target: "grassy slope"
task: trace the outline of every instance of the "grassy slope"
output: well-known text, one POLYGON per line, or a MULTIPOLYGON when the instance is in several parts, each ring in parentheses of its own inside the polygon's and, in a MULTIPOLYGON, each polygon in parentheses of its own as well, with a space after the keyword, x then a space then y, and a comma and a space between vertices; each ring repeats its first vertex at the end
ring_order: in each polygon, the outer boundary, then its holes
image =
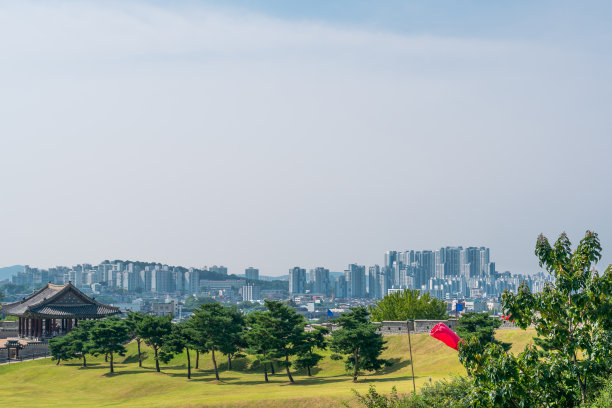
MULTIPOLYGON (((376 384, 378 391, 387 392, 395 385, 400 392, 409 392, 412 388, 407 336, 389 336, 384 356, 395 363, 383 372, 361 377, 361 381, 354 385, 346 375, 341 362, 325 358, 311 379, 301 373, 295 375, 296 385, 287 384, 286 376, 278 372, 266 385, 261 371, 250 366, 249 357, 235 362, 234 371, 225 371, 226 364, 222 356, 220 384, 213 381, 212 364, 208 355, 200 357, 200 370, 195 370, 191 382, 186 379, 185 356, 179 356, 162 368, 162 373, 156 373, 150 351, 142 369, 137 366, 135 343, 130 345, 126 357, 121 358, 114 375, 108 375, 108 365, 103 358, 91 358, 91 367, 81 368, 77 360, 57 366, 48 359, 16 364, 0 366, 0 400, 3 406, 28 407, 81 406, 170 407, 230 406, 235 407, 253 406, 270 407, 307 407, 311 408, 335 406, 352 398, 351 389, 366 391, 370 384, 376 384)), ((425 334, 413 335, 413 355, 417 388, 427 382, 430 375, 435 380, 464 373, 453 350, 425 334)), ((534 331, 502 330, 497 336, 500 340, 513 342, 513 351, 522 350, 531 339, 534 331)))

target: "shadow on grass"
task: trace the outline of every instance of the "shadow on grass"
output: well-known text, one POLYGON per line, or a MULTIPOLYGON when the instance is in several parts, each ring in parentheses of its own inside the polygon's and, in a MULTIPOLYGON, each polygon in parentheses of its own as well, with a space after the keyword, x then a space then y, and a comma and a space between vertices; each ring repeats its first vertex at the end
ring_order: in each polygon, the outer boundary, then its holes
MULTIPOLYGON (((123 363, 133 363, 137 364, 139 360, 138 358, 138 354, 130 354, 130 355, 124 358, 123 363)), ((141 360, 144 361, 148 358, 149 354, 147 351, 141 351, 141 360)))
POLYGON ((406 360, 398 358, 393 358, 388 360, 391 365, 387 366, 376 372, 376 374, 384 375, 396 372, 400 370, 409 366, 410 364, 410 360, 406 360))

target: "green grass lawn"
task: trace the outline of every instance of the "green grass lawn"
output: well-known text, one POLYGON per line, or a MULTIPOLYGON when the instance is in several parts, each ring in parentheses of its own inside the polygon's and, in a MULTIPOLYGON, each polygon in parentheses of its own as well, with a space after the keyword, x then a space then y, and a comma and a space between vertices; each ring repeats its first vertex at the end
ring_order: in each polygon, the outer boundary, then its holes
MULTIPOLYGON (((147 356, 142 368, 138 367, 135 344, 129 344, 127 356, 118 358, 114 375, 108 374, 109 368, 103 357, 89 359, 90 367, 80 368, 80 361, 75 360, 57 365, 49 359, 0 366, 0 404, 7 407, 106 406, 137 407, 252 407, 307 407, 311 408, 341 406, 341 402, 353 400, 352 389, 364 392, 374 383, 379 391, 388 392, 395 385, 399 392, 411 392, 412 384, 407 336, 386 336, 387 348, 383 356, 395 363, 383 371, 360 377, 359 383, 352 383, 343 366, 343 362, 330 360, 329 352, 318 368, 313 370, 313 377, 307 377, 302 371, 293 375, 297 384, 289 385, 286 377, 280 369, 266 384, 260 367, 253 367, 250 357, 235 360, 232 371, 226 371, 227 363, 223 357, 219 358, 221 382, 215 382, 209 355, 200 356, 200 370, 194 370, 191 381, 186 379, 186 356, 178 356, 166 365, 162 365, 162 373, 156 373, 151 350, 145 347, 147 356)), ((414 365, 417 388, 428 382, 430 375, 433 381, 466 373, 458 361, 456 352, 426 334, 412 336, 414 365)), ((497 339, 513 343, 513 351, 521 351, 533 338, 534 330, 499 330, 497 339)), ((192 365, 196 357, 192 352, 192 365)))

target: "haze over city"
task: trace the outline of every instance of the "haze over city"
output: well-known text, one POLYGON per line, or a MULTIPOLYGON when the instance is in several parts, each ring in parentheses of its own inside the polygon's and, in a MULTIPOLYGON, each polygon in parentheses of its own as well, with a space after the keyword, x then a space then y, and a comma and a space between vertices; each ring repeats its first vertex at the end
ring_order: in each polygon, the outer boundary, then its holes
POLYGON ((234 274, 254 265, 265 275, 284 275, 291 266, 322 266, 342 272, 349 263, 382 264, 385 250, 430 249, 458 245, 488 246, 500 272, 529 273, 539 270, 533 247, 540 231, 553 240, 564 230, 576 244, 588 228, 599 232, 604 250, 600 270, 611 262, 612 226, 610 215, 611 82, 610 32, 600 15, 610 11, 610 4, 555 2, 555 8, 518 2, 509 5, 468 2, 479 6, 478 13, 462 13, 463 4, 418 2, 408 6, 395 1, 382 4, 359 2, 344 14, 343 2, 321 2, 315 10, 283 2, 212 1, 159 3, 127 2, 25 2, 0 2, 0 177, 2 181, 0 256, 4 265, 23 264, 44 267, 117 259, 139 260, 189 266, 224 265, 234 274))

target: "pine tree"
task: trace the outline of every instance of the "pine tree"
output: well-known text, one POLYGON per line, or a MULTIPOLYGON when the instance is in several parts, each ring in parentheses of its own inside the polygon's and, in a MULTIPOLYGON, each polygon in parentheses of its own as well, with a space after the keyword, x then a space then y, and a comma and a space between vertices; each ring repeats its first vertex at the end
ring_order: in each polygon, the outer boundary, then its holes
POLYGON ((171 333, 172 327, 172 316, 160 316, 146 315, 137 325, 137 331, 141 339, 154 350, 154 356, 156 367, 156 371, 160 373, 159 358, 159 349, 163 346, 165 338, 171 333))
POLYGON ((91 335, 91 347, 90 352, 95 355, 102 354, 108 354, 110 363, 110 373, 114 373, 114 356, 117 354, 121 356, 125 356, 126 350, 124 345, 129 339, 127 326, 124 321, 114 317, 98 321, 92 326, 90 331, 91 335))
POLYGON ((352 370, 353 382, 356 382, 360 370, 367 370, 372 371, 377 370, 390 363, 388 361, 379 358, 382 352, 387 347, 384 347, 385 342, 381 334, 376 333, 376 328, 368 319, 368 310, 363 306, 350 309, 352 311, 342 314, 336 321, 342 328, 332 332, 330 346, 331 350, 340 354, 348 354, 345 364, 347 370, 352 370))

